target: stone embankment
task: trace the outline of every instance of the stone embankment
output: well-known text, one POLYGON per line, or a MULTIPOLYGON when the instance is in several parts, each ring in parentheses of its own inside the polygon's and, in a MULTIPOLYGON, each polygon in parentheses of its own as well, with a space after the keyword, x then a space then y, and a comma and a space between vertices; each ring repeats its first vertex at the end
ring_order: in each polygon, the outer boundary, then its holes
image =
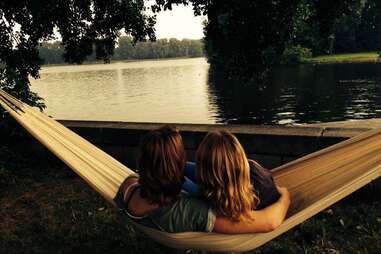
MULTIPOLYGON (((306 125, 282 126, 248 125, 216 125, 194 124, 172 124, 180 129, 183 137, 185 146, 187 150, 188 160, 194 160, 195 152, 204 135, 209 131, 217 129, 226 129, 237 135, 238 138, 243 145, 249 157, 257 160, 265 166, 269 168, 273 168, 313 152, 324 148, 359 134, 370 129, 381 127, 381 119, 351 121, 306 125)), ((90 121, 77 121, 61 120, 60 122, 130 167, 135 168, 138 146, 142 136, 148 131, 164 125, 160 123, 138 123, 116 122, 90 121)))

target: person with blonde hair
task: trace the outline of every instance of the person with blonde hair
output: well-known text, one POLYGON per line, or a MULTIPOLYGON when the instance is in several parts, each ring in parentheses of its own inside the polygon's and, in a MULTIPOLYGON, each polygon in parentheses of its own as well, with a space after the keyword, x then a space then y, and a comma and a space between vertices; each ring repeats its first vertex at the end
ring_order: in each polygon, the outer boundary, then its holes
POLYGON ((185 152, 181 136, 178 130, 169 126, 165 126, 156 130, 151 131, 143 138, 140 148, 140 155, 138 161, 139 176, 135 175, 126 178, 120 187, 117 195, 114 200, 130 219, 138 223, 167 232, 177 232, 196 231, 226 233, 241 233, 268 232, 279 226, 285 216, 289 202, 287 192, 274 204, 260 211, 251 211, 250 221, 238 221, 226 213, 215 212, 211 203, 204 199, 185 194, 181 190, 186 182, 184 171, 186 163, 185 152))
POLYGON ((279 221, 283 221, 285 215, 289 205, 289 196, 287 190, 276 186, 273 181, 271 173, 254 161, 248 160, 244 150, 237 138, 232 134, 227 131, 214 131, 207 134, 199 146, 196 155, 196 178, 202 195, 212 206, 217 216, 221 216, 230 218, 236 222, 247 222, 248 224, 259 219, 261 209, 266 211, 279 221), (275 204, 275 209, 270 205, 275 204))

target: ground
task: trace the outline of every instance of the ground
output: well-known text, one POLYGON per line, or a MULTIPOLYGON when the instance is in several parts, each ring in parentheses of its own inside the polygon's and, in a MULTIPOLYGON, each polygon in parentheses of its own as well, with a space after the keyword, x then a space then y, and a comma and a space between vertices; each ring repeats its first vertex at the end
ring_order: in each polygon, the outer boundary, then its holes
POLYGON ((346 63, 361 62, 374 62, 379 61, 379 54, 376 52, 363 52, 361 53, 340 54, 332 55, 327 55, 314 57, 310 59, 307 59, 306 62, 311 63, 343 63, 348 62, 346 63))
MULTIPOLYGON (((172 251, 157 244, 132 228, 125 219, 124 215, 116 209, 109 206, 97 193, 92 190, 78 177, 62 164, 54 161, 48 163, 40 158, 30 158, 26 156, 21 156, 0 147, 0 253, 80 253, 84 252, 93 253, 167 253, 172 251)), ((381 253, 381 181, 378 180, 299 226, 251 253, 381 253)))

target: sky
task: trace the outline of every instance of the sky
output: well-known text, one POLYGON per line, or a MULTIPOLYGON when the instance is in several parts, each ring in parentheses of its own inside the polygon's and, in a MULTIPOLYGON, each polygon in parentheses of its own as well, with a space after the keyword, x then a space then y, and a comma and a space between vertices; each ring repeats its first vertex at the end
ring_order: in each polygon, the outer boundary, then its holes
POLYGON ((195 17, 191 6, 184 6, 174 6, 172 11, 167 11, 161 12, 157 14, 157 22, 155 27, 156 29, 156 35, 158 39, 163 38, 173 38, 182 39, 186 38, 191 39, 201 39, 203 36, 203 28, 202 23, 205 18, 199 16, 195 17))
MULTIPOLYGON (((157 21, 155 26, 157 39, 166 38, 175 38, 180 40, 185 38, 190 39, 199 39, 203 38, 203 27, 202 22, 207 18, 203 16, 199 16, 195 17, 193 13, 192 6, 186 6, 180 5, 178 6, 173 6, 173 9, 170 11, 164 11, 157 13, 157 21)), ((53 41, 61 39, 60 35, 56 32, 55 33, 56 38, 51 41, 53 41)))

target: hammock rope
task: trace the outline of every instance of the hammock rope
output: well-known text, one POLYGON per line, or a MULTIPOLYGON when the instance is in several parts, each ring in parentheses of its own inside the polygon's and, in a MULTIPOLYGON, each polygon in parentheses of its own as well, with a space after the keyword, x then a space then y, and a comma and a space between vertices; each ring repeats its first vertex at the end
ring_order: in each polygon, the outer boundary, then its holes
MULTIPOLYGON (((291 193, 292 202, 287 218, 282 225, 272 232, 260 234, 244 234, 234 235, 198 232, 168 233, 139 225, 131 221, 136 227, 158 242, 172 248, 211 251, 219 251, 242 252, 255 249, 299 224, 377 178, 381 175, 381 129, 375 129, 330 147, 303 157, 274 170, 274 178, 277 184, 287 187, 291 193)), ((46 115, 15 98, 2 90, 0 90, 0 105, 12 115, 27 131, 65 163, 108 201, 115 206, 113 199, 125 178, 134 172, 86 140, 46 115)))

